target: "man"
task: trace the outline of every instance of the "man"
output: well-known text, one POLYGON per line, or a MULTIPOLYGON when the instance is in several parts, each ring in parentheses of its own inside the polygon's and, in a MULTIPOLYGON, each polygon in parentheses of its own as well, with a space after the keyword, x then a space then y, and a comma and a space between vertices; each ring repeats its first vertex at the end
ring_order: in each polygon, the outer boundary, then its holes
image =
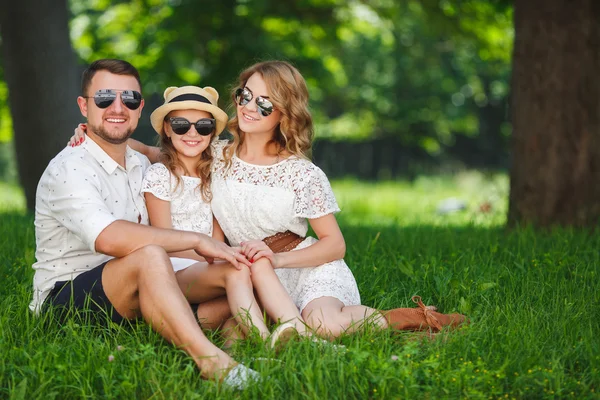
POLYGON ((45 303, 68 309, 89 309, 96 312, 108 312, 114 322, 142 317, 167 340, 184 349, 194 360, 205 378, 225 379, 225 382, 238 387, 254 377, 254 372, 238 364, 205 337, 180 287, 186 287, 194 282, 178 282, 167 253, 192 249, 210 261, 217 257, 235 265, 249 263, 240 252, 203 234, 148 227, 148 216, 143 197, 140 192, 143 174, 149 163, 146 157, 128 148, 126 142, 137 126, 144 105, 139 74, 131 64, 120 60, 97 60, 84 71, 82 79, 82 95, 77 99, 82 115, 88 119, 87 140, 79 147, 67 147, 52 160, 42 176, 37 189, 35 218, 36 238, 36 256, 33 300, 29 308, 39 313, 45 303))

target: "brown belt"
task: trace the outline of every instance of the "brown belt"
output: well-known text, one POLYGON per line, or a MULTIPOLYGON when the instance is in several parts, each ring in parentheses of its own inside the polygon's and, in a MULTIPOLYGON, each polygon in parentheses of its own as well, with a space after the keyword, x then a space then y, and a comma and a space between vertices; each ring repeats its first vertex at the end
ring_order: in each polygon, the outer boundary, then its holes
POLYGON ((274 253, 288 252, 288 251, 292 250, 306 238, 304 238, 290 231, 286 231, 284 232, 280 232, 268 237, 264 238, 263 241, 274 253))

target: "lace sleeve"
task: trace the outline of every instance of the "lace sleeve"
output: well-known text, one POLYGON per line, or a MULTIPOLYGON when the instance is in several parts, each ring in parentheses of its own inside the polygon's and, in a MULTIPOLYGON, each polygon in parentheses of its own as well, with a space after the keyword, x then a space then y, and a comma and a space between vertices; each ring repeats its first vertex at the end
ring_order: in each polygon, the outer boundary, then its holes
POLYGON ((332 189, 327 177, 321 169, 310 163, 311 168, 305 169, 297 174, 296 179, 297 184, 294 190, 296 195, 294 207, 294 212, 296 217, 312 219, 317 218, 340 211, 332 189))
POLYGON ((223 159, 223 151, 225 147, 229 144, 229 140, 217 139, 211 143, 211 148, 213 157, 218 160, 219 160, 223 159))
POLYGON ((163 164, 157 163, 150 166, 147 170, 143 180, 141 192, 144 193, 148 192, 162 200, 171 201, 171 173, 163 164))

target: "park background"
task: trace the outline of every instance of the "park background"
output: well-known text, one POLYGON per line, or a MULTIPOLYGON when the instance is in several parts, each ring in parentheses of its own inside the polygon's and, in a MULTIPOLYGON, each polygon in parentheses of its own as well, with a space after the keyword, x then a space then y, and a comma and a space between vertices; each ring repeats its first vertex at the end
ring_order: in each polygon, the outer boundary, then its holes
POLYGON ((77 123, 83 121, 75 104, 82 69, 96 58, 114 57, 128 60, 140 70, 146 104, 135 138, 151 144, 156 140, 148 119, 168 85, 211 85, 221 93, 220 105, 226 109, 239 71, 258 60, 285 59, 298 67, 308 82, 316 130, 313 160, 328 174, 343 212, 337 215, 348 245, 346 260, 357 277, 364 304, 377 307, 411 306, 410 296, 417 294, 446 312, 457 311, 471 316, 471 326, 430 343, 415 342, 410 336, 371 331, 339 339, 349 350, 342 355, 299 342, 270 363, 254 361, 275 356, 254 340, 233 349, 236 356, 270 378, 241 397, 356 398, 596 398, 600 379, 598 260, 600 197, 600 4, 593 0, 421 0, 297 0, 291 1, 241 0, 206 1, 176 0, 73 0, 67 1, 1 0, 0 5, 0 301, 0 355, 0 397, 19 398, 181 398, 231 396, 216 385, 199 381, 189 361, 147 328, 99 330, 74 321, 58 328, 27 314, 34 257, 33 210, 36 183, 50 159, 63 148, 77 123))

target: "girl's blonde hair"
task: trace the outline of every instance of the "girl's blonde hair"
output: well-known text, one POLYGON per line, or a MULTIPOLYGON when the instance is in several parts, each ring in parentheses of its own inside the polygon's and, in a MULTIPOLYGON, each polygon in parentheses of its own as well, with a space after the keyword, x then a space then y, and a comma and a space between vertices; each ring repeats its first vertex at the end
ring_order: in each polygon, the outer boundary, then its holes
MULTIPOLYGON (((169 171, 175 176, 177 182, 175 189, 181 184, 181 175, 179 171, 184 171, 190 173, 180 161, 176 150, 170 138, 165 134, 159 135, 158 143, 160 150, 159 161, 166 166, 169 171)), ((210 189, 212 176, 211 175, 211 166, 213 158, 210 144, 202 153, 201 157, 196 166, 196 172, 200 180, 199 187, 202 198, 206 203, 212 201, 212 193, 210 189)), ((214 131, 210 137, 211 144, 215 137, 214 131)), ((164 118, 167 120, 169 115, 164 118)))
MULTIPOLYGON (((239 77, 239 84, 232 91, 233 107, 236 108, 235 97, 235 90, 239 87, 243 88, 252 74, 259 73, 267 85, 269 92, 269 99, 281 114, 281 120, 276 128, 275 133, 271 141, 277 144, 280 151, 284 149, 291 154, 306 159, 310 158, 311 149, 314 132, 312 117, 308 108, 309 93, 306 83, 299 71, 289 63, 284 61, 265 61, 251 66, 243 71, 239 77)), ((226 146, 223 151, 226 165, 230 165, 233 156, 244 141, 245 133, 239 129, 237 113, 234 113, 234 117, 228 122, 228 130, 233 137, 233 142, 226 146)))

